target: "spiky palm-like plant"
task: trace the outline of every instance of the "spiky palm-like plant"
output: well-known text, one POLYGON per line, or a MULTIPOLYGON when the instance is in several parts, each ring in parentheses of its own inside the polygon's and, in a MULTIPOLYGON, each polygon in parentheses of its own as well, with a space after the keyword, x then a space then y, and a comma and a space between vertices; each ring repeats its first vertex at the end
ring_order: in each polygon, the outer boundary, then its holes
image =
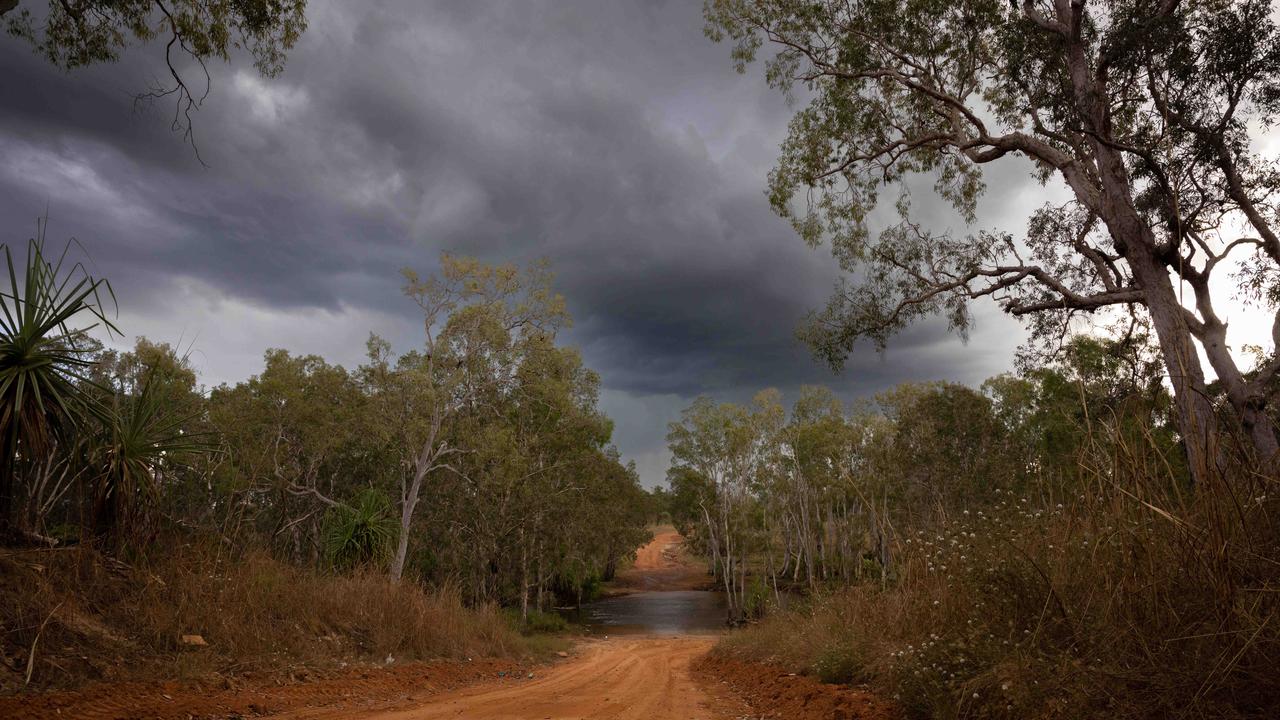
POLYGON ((97 399, 85 371, 92 363, 83 334, 102 325, 109 332, 117 331, 107 316, 103 296, 115 299, 107 280, 92 276, 82 263, 68 261, 70 242, 53 263, 44 252, 44 222, 40 222, 36 237, 28 241, 25 267, 20 275, 9 245, 2 245, 10 282, 8 292, 0 291, 0 527, 11 521, 22 459, 36 457, 76 432, 93 418, 106 418, 106 410, 97 399))
POLYGON ((398 535, 399 526, 391 503, 384 493, 370 487, 361 493, 352 505, 336 505, 326 514, 324 530, 324 549, 326 558, 333 568, 348 569, 365 564, 383 565, 390 559, 392 550, 398 535))
POLYGON ((166 473, 172 473, 184 465, 187 458, 209 450, 210 444, 204 433, 188 433, 184 428, 190 419, 173 414, 164 404, 163 381, 149 371, 135 396, 117 395, 114 409, 104 426, 104 436, 92 451, 92 462, 97 471, 94 517, 97 532, 136 533, 143 530, 147 513, 158 505, 166 473))

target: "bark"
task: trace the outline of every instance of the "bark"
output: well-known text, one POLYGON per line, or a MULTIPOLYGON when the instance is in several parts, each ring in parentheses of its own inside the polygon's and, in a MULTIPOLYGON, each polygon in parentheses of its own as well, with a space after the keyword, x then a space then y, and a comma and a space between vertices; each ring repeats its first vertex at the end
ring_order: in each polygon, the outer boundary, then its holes
POLYGON ((1246 379, 1230 353, 1226 341, 1226 324, 1219 321, 1210 308, 1201 312, 1207 318, 1200 338, 1208 359, 1240 422, 1243 429, 1250 439, 1261 467, 1274 474, 1280 469, 1280 444, 1277 439, 1275 426, 1267 412, 1267 400, 1266 389, 1261 381, 1267 379, 1264 371, 1263 377, 1251 381, 1246 379))
POLYGON ((401 580, 407 556, 410 531, 413 516, 419 497, 424 473, 415 472, 414 477, 407 491, 403 493, 402 497, 400 523, 396 549, 389 571, 390 577, 394 580, 401 580))
POLYGON ((522 531, 521 536, 521 611, 522 621, 527 622, 528 617, 529 593, 529 575, 527 557, 527 547, 524 542, 524 536, 522 531))
MULTIPOLYGON (((1095 197, 1086 198, 1077 188, 1077 196, 1096 211, 1129 264, 1136 282, 1143 291, 1144 301, 1152 321, 1173 390, 1192 481, 1199 484, 1206 480, 1211 468, 1220 465, 1215 438, 1217 420, 1208 396, 1203 372, 1183 307, 1173 289, 1169 267, 1156 254, 1157 240, 1138 212, 1133 201, 1131 180, 1120 152, 1102 138, 1111 137, 1111 126, 1106 98, 1106 76, 1094 77, 1078 34, 1063 34, 1068 41, 1066 57, 1076 104, 1090 130, 1090 144, 1096 164, 1099 190, 1095 197)), ((1080 11, 1063 5, 1059 9, 1059 20, 1069 27, 1072 13, 1080 11)))
POLYGON ((1217 438, 1217 418, 1208 395, 1204 374, 1185 316, 1186 312, 1175 295, 1167 268, 1153 257, 1149 246, 1141 242, 1130 244, 1127 256, 1135 278, 1145 291, 1147 306, 1174 393, 1182 437, 1193 483, 1201 484, 1209 478, 1211 469, 1222 467, 1217 438))
POLYGON ((11 526, 15 507, 16 475, 16 465, 14 461, 17 449, 10 443, 6 441, 0 444, 0 532, 11 526))

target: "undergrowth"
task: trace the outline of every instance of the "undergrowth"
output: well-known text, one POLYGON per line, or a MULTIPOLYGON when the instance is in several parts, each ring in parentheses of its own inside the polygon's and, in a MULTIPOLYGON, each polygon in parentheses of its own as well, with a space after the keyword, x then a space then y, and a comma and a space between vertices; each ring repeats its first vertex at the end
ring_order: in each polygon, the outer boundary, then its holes
POLYGON ((128 565, 83 548, 0 552, 0 670, 0 684, 6 691, 24 687, 33 644, 32 688, 67 687, 92 679, 115 679, 147 674, 149 668, 161 675, 264 669, 277 670, 292 664, 449 658, 523 657, 546 649, 522 637, 495 606, 467 607, 453 588, 426 590, 414 582, 393 582, 377 572, 328 575, 282 563, 262 552, 229 553, 205 544, 171 544, 165 554, 128 565), (183 644, 182 635, 200 635, 207 646, 183 644))
POLYGON ((1194 490, 1178 483, 1164 467, 1139 461, 1121 445, 1099 461, 1082 461, 1082 481, 1071 490, 1034 495, 1002 491, 993 505, 950 511, 947 518, 897 537, 891 583, 850 587, 811 598, 803 608, 775 615, 722 641, 718 651, 749 659, 772 661, 831 682, 867 684, 915 718, 1280 718, 1280 544, 1275 487, 1245 464, 1194 490))

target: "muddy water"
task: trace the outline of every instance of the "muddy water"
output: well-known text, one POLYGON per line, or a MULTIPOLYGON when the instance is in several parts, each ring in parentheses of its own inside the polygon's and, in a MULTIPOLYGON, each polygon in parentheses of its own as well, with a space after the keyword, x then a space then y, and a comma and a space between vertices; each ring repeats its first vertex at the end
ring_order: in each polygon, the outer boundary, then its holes
POLYGON ((675 635, 708 633, 724 629, 727 615, 727 603, 723 593, 704 591, 662 591, 658 592, 641 592, 607 598, 583 605, 581 609, 569 614, 571 620, 583 625, 594 634, 647 633, 663 635, 675 635))

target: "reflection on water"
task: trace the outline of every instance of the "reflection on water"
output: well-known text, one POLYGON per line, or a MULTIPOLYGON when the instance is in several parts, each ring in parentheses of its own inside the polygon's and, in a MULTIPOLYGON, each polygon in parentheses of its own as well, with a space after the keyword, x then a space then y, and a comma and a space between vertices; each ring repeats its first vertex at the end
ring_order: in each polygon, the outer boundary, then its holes
POLYGON ((570 619, 587 627, 592 632, 603 633, 642 632, 668 635, 712 632, 724 629, 727 615, 727 604, 723 593, 704 591, 663 591, 634 593, 610 598, 583 605, 579 611, 568 611, 570 619))

